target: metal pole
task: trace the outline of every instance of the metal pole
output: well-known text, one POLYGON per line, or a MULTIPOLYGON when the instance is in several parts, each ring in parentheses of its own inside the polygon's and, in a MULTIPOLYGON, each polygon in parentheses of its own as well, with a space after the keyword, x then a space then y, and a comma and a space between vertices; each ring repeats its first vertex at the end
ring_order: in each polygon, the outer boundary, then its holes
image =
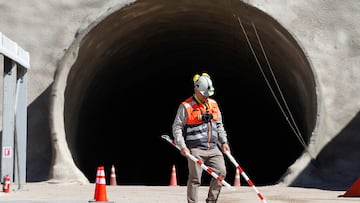
POLYGON ((26 154, 27 132, 27 93, 26 95, 27 89, 27 70, 19 65, 18 73, 17 78, 16 95, 15 106, 15 127, 14 125, 15 133, 15 147, 16 153, 15 160, 15 168, 16 172, 14 181, 15 180, 18 185, 18 190, 22 189, 22 185, 26 183, 26 154))
POLYGON ((15 111, 14 107, 15 99, 16 63, 8 58, 4 56, 4 65, 3 88, 3 129, 2 138, 1 161, 1 178, 8 174, 11 178, 11 181, 13 181, 14 175, 13 177, 14 155, 14 125, 15 119, 14 117, 15 111))

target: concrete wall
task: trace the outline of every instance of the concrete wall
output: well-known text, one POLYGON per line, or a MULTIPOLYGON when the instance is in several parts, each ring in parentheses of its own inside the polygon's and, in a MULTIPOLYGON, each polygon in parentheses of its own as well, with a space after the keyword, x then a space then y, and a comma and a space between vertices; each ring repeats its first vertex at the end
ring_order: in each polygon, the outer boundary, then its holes
MULTIPOLYGON (((294 36, 307 56, 311 64, 318 83, 319 111, 319 118, 316 129, 309 146, 310 151, 316 156, 316 164, 309 164, 309 158, 305 153, 287 172, 281 182, 288 184, 305 186, 330 185, 335 182, 342 182, 345 186, 351 184, 360 173, 360 166, 356 163, 360 154, 358 135, 360 131, 360 81, 360 70, 358 66, 360 62, 360 26, 357 22, 360 18, 360 2, 355 0, 345 1, 320 1, 310 0, 285 2, 281 0, 270 1, 264 0, 245 1, 270 15, 294 36)), ((127 1, 114 1, 86 0, 72 1, 68 0, 52 1, 37 1, 15 0, 3 2, 0 6, 0 31, 18 44, 30 53, 31 68, 29 72, 28 97, 29 102, 28 129, 28 181, 49 180, 49 171, 53 170, 58 171, 56 177, 50 177, 60 181, 65 180, 86 181, 79 171, 74 167, 71 158, 68 154, 65 140, 53 139, 50 118, 50 102, 53 96, 51 89, 58 66, 67 50, 73 43, 78 35, 90 25, 115 10, 125 5, 127 1), (56 154, 58 150, 65 150, 63 160, 56 163, 67 163, 60 167, 52 162, 52 154, 56 154)))
MULTIPOLYGON (((312 150, 317 154, 317 165, 313 167, 306 167, 300 177, 290 175, 286 178, 293 179, 295 185, 320 185, 329 182, 353 182, 358 175, 359 169, 355 163, 356 157, 359 157, 359 152, 356 148, 360 141, 356 138, 359 132, 359 109, 360 105, 359 98, 359 80, 360 74, 358 66, 360 58, 359 53, 360 49, 359 26, 357 22, 360 16, 357 12, 360 8, 359 2, 355 1, 342 2, 338 1, 308 1, 285 3, 281 1, 250 1, 249 3, 258 7, 276 19, 295 36, 307 55, 318 79, 318 87, 320 102, 320 115, 318 123, 318 131, 313 133, 318 135, 313 142, 312 150), (324 174, 318 179, 313 177, 313 172, 324 174)), ((298 162, 294 164, 294 168, 303 164, 301 158, 298 162)))

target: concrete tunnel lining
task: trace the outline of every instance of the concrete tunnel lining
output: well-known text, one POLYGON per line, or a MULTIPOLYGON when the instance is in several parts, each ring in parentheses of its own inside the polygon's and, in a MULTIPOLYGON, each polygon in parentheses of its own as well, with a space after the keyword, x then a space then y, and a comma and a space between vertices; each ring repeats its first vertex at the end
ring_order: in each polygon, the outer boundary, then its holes
MULTIPOLYGON (((305 150, 290 128, 265 82, 236 17, 240 17, 266 75, 271 77, 251 23, 255 24, 275 76, 304 140, 308 143, 316 125, 317 109, 316 85, 313 73, 306 57, 294 38, 277 22, 269 16, 257 9, 240 2, 232 2, 231 6, 226 2, 197 2, 137 1, 112 13, 80 34, 60 64, 53 92, 53 142, 54 154, 52 175, 55 179, 68 178, 72 175, 63 172, 64 166, 73 164, 71 158, 80 172, 76 172, 75 178, 83 173, 91 183, 95 180, 96 166, 103 165, 108 169, 113 163, 116 167, 118 183, 123 184, 158 185, 167 185, 172 164, 176 165, 180 184, 185 184, 187 171, 185 161, 176 150, 160 139, 160 134, 171 133, 171 125, 179 103, 192 94, 192 77, 194 73, 209 72, 214 79, 215 95, 223 112, 224 121, 234 155, 253 181, 259 185, 275 184, 289 167, 305 150), (65 149, 60 140, 65 138, 69 149, 65 149), (272 167, 266 165, 269 159, 272 167)), ((235 171, 229 161, 227 179, 231 182, 235 171)), ((275 84, 271 81, 273 89, 275 84)))

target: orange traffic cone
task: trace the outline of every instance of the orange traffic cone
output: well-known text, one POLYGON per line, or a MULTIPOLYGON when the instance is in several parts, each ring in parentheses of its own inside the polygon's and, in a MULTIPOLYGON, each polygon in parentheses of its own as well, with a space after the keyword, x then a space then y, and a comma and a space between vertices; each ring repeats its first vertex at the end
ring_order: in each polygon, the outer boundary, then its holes
POLYGON ((176 171, 175 165, 173 165, 172 168, 170 182, 169 186, 177 186, 177 182, 176 171))
POLYGON ((110 185, 113 186, 117 185, 116 177, 114 165, 112 165, 111 170, 110 181, 110 185))
POLYGON ((240 179, 240 175, 239 170, 240 169, 236 168, 236 172, 234 180, 234 186, 236 187, 241 186, 240 179))
POLYGON ((89 202, 108 202, 107 194, 106 189, 106 182, 104 168, 103 166, 99 166, 97 169, 96 179, 96 183, 94 196, 94 200, 90 200, 89 202))
POLYGON ((339 197, 360 197, 360 178, 358 178, 350 187, 343 195, 339 195, 339 197))

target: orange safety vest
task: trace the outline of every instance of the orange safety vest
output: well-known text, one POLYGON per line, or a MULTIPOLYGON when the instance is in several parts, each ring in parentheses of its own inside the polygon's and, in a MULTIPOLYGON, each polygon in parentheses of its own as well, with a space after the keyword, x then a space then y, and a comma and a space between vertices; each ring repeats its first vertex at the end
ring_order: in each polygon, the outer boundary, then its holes
POLYGON ((205 149, 214 148, 218 141, 218 135, 217 131, 216 122, 218 119, 218 111, 219 111, 217 102, 209 97, 205 104, 201 104, 197 103, 193 96, 182 102, 186 110, 187 114, 187 118, 185 127, 184 131, 185 137, 185 141, 188 147, 193 148, 197 147, 205 149), (201 115, 205 113, 213 114, 210 124, 206 123, 201 119, 201 115), (209 125, 211 129, 209 131, 209 125))
POLYGON ((203 123, 202 119, 201 118, 201 114, 208 113, 212 114, 213 116, 213 121, 217 121, 218 119, 218 105, 216 101, 212 99, 208 98, 208 102, 204 104, 201 104, 197 103, 192 97, 190 98, 189 98, 185 101, 183 103, 186 109, 188 117, 186 123, 187 124, 191 125, 192 124, 196 124, 203 123))

